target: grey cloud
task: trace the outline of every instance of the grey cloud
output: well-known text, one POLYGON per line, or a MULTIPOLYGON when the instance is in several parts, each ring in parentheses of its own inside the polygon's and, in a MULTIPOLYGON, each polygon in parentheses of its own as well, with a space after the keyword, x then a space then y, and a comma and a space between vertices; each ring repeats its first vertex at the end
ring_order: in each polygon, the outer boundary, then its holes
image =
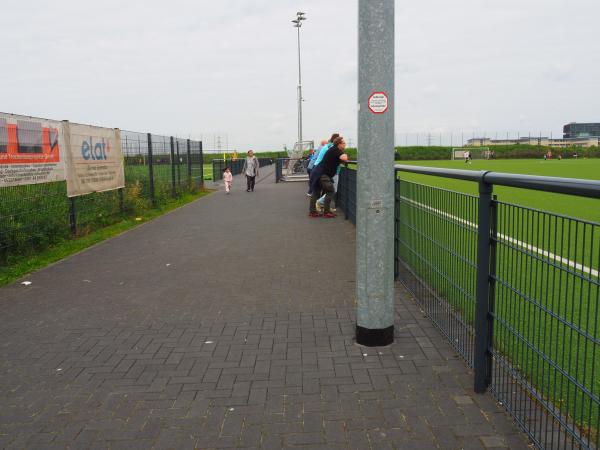
MULTIPOLYGON (((296 96, 297 74, 296 31, 289 22, 299 8, 307 12, 308 19, 301 31, 303 75, 305 135, 317 141, 335 129, 356 139, 357 27, 357 1, 223 0, 117 1, 91 2, 60 0, 52 1, 7 2, 0 17, 0 52, 9 70, 0 71, 0 96, 4 109, 14 112, 160 133, 209 136, 219 129, 237 149, 281 148, 285 141, 290 147, 296 136, 296 96)), ((600 12, 600 3, 594 0, 427 0, 420 2, 396 2, 396 118, 398 130, 438 131, 480 128, 499 131, 521 127, 525 115, 527 127, 558 130, 565 121, 599 119, 588 93, 599 91, 600 43, 595 37, 596 19, 600 12), (538 108, 552 97, 553 110, 538 108), (585 61, 584 71, 570 61, 585 61)))

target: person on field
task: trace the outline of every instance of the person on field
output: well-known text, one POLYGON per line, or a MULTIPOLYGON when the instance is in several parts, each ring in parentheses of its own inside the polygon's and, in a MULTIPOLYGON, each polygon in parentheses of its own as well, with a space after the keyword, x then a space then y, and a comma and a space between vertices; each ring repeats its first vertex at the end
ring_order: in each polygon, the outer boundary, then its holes
POLYGON ((346 144, 342 136, 338 136, 333 141, 331 146, 317 166, 313 169, 312 176, 313 181, 312 188, 312 193, 309 208, 309 217, 319 217, 316 207, 316 202, 322 194, 325 194, 323 213, 323 218, 333 218, 337 216, 332 213, 330 209, 334 191, 334 185, 332 179, 335 176, 340 163, 348 160, 348 156, 345 153, 346 144))
POLYGON ((465 163, 470 163, 471 161, 471 155, 469 150, 468 150, 464 152, 465 163))
POLYGON ((223 174, 223 178, 225 185, 226 194, 230 194, 230 192, 232 184, 233 176, 228 166, 224 170, 223 174))
POLYGON ((247 188, 246 192, 254 191, 256 177, 259 175, 259 161, 254 155, 253 151, 249 150, 243 166, 242 172, 246 175, 247 181, 247 188))

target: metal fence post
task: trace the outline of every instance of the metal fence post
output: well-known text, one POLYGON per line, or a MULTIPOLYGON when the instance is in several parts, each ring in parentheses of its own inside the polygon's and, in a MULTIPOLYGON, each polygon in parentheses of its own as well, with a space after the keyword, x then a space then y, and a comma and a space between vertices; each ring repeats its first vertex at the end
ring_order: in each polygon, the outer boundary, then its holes
POLYGON ((177 172, 177 185, 179 191, 181 188, 181 161, 179 143, 179 139, 175 139, 176 147, 176 152, 177 172))
POLYGON ((170 136, 170 145, 171 165, 172 197, 176 197, 177 193, 176 186, 176 181, 175 164, 174 166, 175 160, 175 151, 174 140, 173 136, 170 136))
POLYGON ((124 190, 123 188, 119 188, 118 190, 119 204, 119 208, 121 213, 124 213, 124 190))
POLYGON ((400 238, 399 234, 400 228, 400 181, 397 172, 395 172, 395 188, 394 211, 394 279, 398 281, 399 275, 399 246, 400 238))
POLYGON ((489 351, 490 339, 490 275, 491 237, 492 199, 493 185, 485 183, 485 173, 479 183, 478 237, 477 258, 476 293, 475 330, 474 367, 475 372, 474 389, 476 393, 485 393, 491 381, 491 374, 489 370, 491 366, 491 355, 489 351))
POLYGON ((154 184, 153 163, 153 154, 151 133, 147 133, 147 154, 148 160, 149 182, 149 191, 150 199, 152 203, 153 207, 156 207, 155 192, 154 184))
POLYGON ((76 197, 69 197, 70 207, 70 211, 69 215, 71 232, 72 236, 76 236, 77 232, 77 227, 76 206, 76 197))
POLYGON ((187 162, 188 182, 188 189, 191 190, 192 188, 192 169, 191 152, 191 148, 190 139, 187 139, 186 146, 187 144, 187 162))
POLYGON ((203 189, 204 187, 204 177, 203 168, 204 164, 203 151, 203 142, 199 140, 200 160, 200 188, 203 189))
POLYGON ((343 169, 344 171, 344 187, 343 204, 345 220, 349 220, 349 200, 348 202, 349 196, 349 176, 348 169, 349 171, 347 164, 345 164, 343 169))

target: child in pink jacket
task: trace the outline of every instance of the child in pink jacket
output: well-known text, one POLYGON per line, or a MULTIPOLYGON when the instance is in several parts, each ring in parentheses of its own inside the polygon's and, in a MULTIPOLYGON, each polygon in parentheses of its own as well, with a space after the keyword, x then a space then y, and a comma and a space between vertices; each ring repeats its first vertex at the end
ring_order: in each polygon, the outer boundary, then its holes
POLYGON ((233 176, 229 168, 227 166, 224 170, 223 177, 225 184, 226 195, 227 193, 229 195, 232 184, 233 176))

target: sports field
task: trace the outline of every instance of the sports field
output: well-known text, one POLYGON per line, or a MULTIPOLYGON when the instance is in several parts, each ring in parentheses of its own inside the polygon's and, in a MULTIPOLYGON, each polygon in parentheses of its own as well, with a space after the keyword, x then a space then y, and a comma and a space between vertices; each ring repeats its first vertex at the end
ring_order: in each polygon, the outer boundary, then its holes
MULTIPOLYGON (((462 161, 441 160, 433 161, 397 161, 401 164, 474 170, 487 170, 500 172, 586 179, 600 180, 600 159, 556 160, 473 160, 471 164, 466 164, 462 161)), ((521 205, 600 223, 600 199, 588 199, 565 195, 498 186, 494 186, 494 192, 500 201, 521 205)), ((472 182, 442 178, 416 174, 400 173, 401 179, 412 181, 465 193, 476 194, 478 190, 477 184, 472 182)))
MULTIPOLYGON (((498 196, 497 253, 495 260, 495 322, 494 346, 497 358, 506 358, 516 378, 532 384, 543 400, 567 413, 590 440, 598 442, 600 408, 595 396, 600 390, 600 348, 599 296, 600 200, 514 188, 495 186, 494 193, 498 196), (528 207, 594 222, 588 223, 534 211, 528 207), (506 203, 524 206, 529 208, 514 207, 506 203)), ((478 183, 400 172, 402 201, 399 255, 437 297, 448 302, 471 325, 474 315, 477 204, 476 199, 449 191, 477 195, 478 183), (444 189, 429 189, 422 184, 444 189)), ((600 159, 578 160, 476 160, 469 164, 459 161, 412 161, 401 164, 600 180, 600 159)), ((509 381, 500 387, 510 392, 515 390, 509 381)))

